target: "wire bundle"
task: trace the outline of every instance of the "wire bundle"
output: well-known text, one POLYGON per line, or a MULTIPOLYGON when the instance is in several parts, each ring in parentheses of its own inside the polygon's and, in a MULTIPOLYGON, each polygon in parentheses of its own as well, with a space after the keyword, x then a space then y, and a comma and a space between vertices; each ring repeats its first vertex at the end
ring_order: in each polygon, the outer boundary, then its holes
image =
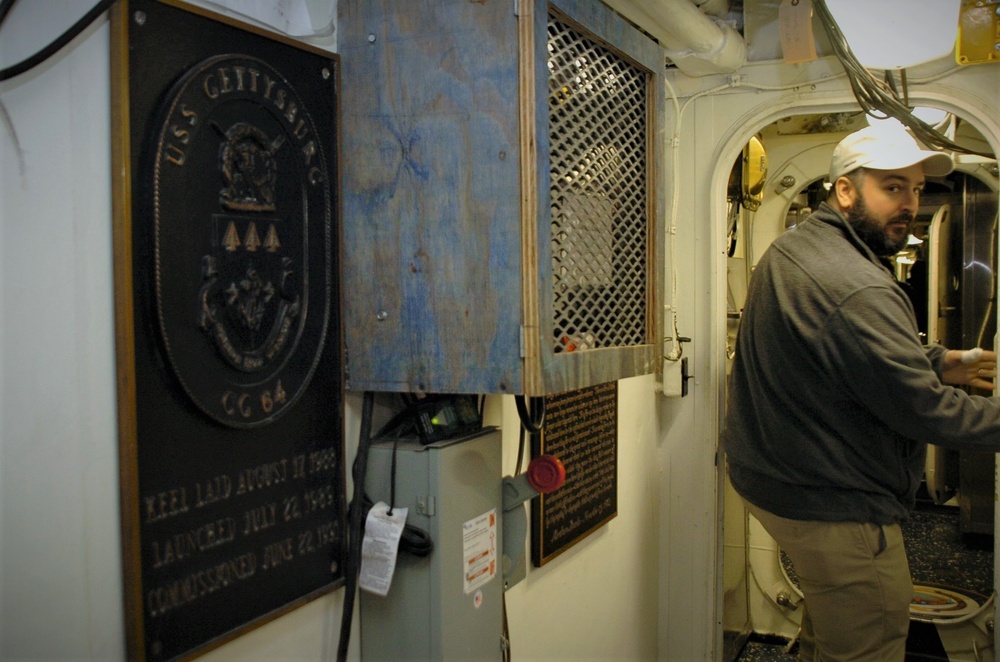
POLYGON ((890 71, 885 71, 885 80, 881 83, 871 72, 858 61, 828 8, 825 0, 814 0, 814 6, 821 23, 828 35, 835 55, 844 67, 856 99, 867 114, 877 119, 895 118, 911 130, 916 138, 932 149, 947 150, 993 158, 992 154, 969 149, 954 142, 935 128, 912 114, 912 110, 906 103, 906 75, 903 69, 901 76, 903 95, 901 99, 897 89, 895 79, 890 71))
MULTIPOLYGON (((95 6, 55 40, 30 57, 14 65, 4 68, 0 68, 0 81, 7 80, 26 72, 39 65, 64 47, 111 6, 115 0, 100 0, 95 6)), ((17 0, 0 0, 0 24, 2 24, 7 15, 17 0)))

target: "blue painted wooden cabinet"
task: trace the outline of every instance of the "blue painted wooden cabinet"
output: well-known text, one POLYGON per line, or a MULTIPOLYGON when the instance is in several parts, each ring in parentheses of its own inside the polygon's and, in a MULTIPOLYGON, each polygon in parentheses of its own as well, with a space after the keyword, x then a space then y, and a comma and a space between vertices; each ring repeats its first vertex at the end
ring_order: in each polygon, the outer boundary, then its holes
POLYGON ((349 390, 438 393, 510 393, 536 395, 556 393, 654 371, 660 357, 662 260, 657 251, 662 201, 662 117, 664 54, 658 46, 601 3, 591 0, 340 0, 338 25, 341 62, 341 185, 346 385, 349 390))

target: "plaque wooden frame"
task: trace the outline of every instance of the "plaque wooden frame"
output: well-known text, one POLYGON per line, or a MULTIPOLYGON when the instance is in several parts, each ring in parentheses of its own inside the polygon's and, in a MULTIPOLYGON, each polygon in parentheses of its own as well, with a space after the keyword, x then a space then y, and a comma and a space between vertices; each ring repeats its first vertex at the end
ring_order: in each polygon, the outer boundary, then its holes
POLYGON ((532 561, 536 568, 544 565, 582 540, 617 516, 618 454, 618 382, 610 382, 546 397, 544 423, 540 434, 532 437, 532 455, 549 454, 560 459, 566 468, 566 480, 562 487, 548 494, 541 494, 531 501, 532 539, 531 545, 532 561))
POLYGON ((132 660, 186 659, 201 654, 343 585, 346 517, 338 179, 339 56, 177 0, 121 0, 112 7, 113 235, 122 545, 127 656, 132 660), (225 293, 221 287, 228 277, 242 286, 225 293))

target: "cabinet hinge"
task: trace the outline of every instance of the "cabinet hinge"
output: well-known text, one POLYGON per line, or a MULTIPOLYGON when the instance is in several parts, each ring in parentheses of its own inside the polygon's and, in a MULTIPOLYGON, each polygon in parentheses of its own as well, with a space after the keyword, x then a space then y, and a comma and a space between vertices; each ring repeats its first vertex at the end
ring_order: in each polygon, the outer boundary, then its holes
POLYGON ((417 496, 417 513, 423 515, 430 517, 434 516, 436 513, 436 502, 435 497, 431 495, 432 496, 417 496))

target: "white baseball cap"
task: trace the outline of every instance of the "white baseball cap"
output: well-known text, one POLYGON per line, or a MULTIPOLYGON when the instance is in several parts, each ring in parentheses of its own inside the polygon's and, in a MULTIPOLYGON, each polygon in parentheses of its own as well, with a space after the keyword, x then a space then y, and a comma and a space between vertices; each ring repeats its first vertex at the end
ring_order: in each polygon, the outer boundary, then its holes
POLYGON ((831 183, 836 181, 839 177, 861 167, 882 170, 895 170, 922 163, 925 176, 942 176, 952 172, 954 165, 951 155, 943 152, 923 150, 901 124, 887 126, 873 125, 852 133, 843 139, 835 148, 832 156, 829 175, 831 183))

